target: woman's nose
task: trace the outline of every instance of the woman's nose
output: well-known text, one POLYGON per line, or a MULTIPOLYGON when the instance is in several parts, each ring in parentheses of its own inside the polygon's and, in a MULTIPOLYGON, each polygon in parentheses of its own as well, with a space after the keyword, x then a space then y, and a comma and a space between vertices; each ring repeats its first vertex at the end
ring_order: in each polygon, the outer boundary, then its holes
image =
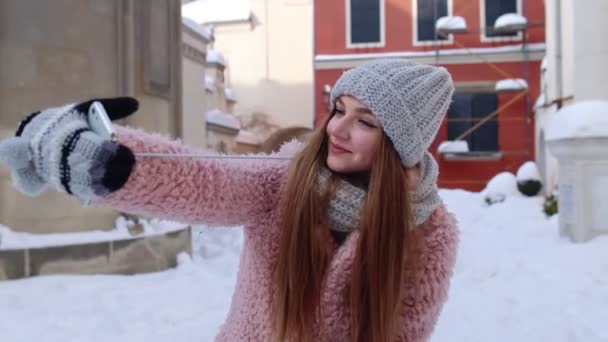
POLYGON ((335 123, 333 131, 333 135, 334 135, 342 139, 347 139, 349 136, 350 130, 350 126, 347 118, 343 116, 343 117, 337 119, 335 123))

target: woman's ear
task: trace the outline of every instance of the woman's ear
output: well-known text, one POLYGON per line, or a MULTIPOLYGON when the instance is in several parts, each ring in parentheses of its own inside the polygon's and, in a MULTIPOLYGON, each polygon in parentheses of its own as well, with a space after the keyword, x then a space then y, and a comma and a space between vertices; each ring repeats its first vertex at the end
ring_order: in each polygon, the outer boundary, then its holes
POLYGON ((406 176, 406 180, 408 185, 408 189, 411 191, 417 190, 416 189, 420 181, 421 175, 421 163, 419 163, 412 167, 406 167, 405 170, 406 176))

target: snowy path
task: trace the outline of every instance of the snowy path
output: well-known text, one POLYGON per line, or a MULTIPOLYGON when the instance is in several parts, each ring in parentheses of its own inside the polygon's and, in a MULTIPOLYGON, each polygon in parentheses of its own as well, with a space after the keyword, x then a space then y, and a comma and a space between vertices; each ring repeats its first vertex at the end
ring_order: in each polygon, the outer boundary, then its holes
MULTIPOLYGON (((448 301, 431 342, 459 341, 600 342, 608 339, 608 238, 599 238, 590 243, 575 245, 557 237, 557 221, 545 219, 540 210, 540 199, 509 197, 505 203, 484 208, 481 195, 462 191, 442 191, 441 195, 460 221, 462 231, 458 262, 448 301)), ((211 341, 227 312, 234 283, 242 234, 239 228, 204 229, 196 233, 194 262, 183 261, 178 269, 155 274, 132 276, 53 276, 0 283, 0 341, 23 341, 68 342, 72 341, 187 342, 211 341)))

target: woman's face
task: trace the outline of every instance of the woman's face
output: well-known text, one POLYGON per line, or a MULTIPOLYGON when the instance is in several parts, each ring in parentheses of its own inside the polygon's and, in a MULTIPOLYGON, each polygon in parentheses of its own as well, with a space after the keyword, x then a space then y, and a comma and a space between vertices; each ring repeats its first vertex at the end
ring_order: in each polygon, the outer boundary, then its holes
POLYGON ((382 131, 379 121, 377 119, 365 105, 355 98, 350 96, 342 96, 337 100, 334 114, 328 124, 326 131, 328 139, 328 151, 327 164, 331 171, 348 174, 366 172, 370 170, 377 150, 380 142, 382 131))

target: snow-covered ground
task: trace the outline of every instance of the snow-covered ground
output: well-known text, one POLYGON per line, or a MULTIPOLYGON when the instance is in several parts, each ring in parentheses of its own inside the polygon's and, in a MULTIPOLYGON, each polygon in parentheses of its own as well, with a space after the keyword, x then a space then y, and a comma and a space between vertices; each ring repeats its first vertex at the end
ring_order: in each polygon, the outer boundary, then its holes
MULTIPOLYGON (((455 190, 442 190, 441 194, 448 206, 458 217, 461 229, 461 241, 458 259, 448 301, 439 320, 432 342, 477 341, 509 342, 513 341, 590 342, 608 341, 608 238, 598 238, 586 244, 573 244, 557 236, 557 220, 545 218, 541 211, 542 199, 511 195, 502 203, 486 206, 482 194, 455 190)), ((146 342, 174 341, 187 342, 211 341, 228 310, 235 279, 242 234, 239 228, 201 229, 195 231, 194 260, 181 257, 179 268, 159 273, 134 276, 50 276, 14 281, 0 282, 0 341, 24 341, 67 342, 71 341, 146 342)))

